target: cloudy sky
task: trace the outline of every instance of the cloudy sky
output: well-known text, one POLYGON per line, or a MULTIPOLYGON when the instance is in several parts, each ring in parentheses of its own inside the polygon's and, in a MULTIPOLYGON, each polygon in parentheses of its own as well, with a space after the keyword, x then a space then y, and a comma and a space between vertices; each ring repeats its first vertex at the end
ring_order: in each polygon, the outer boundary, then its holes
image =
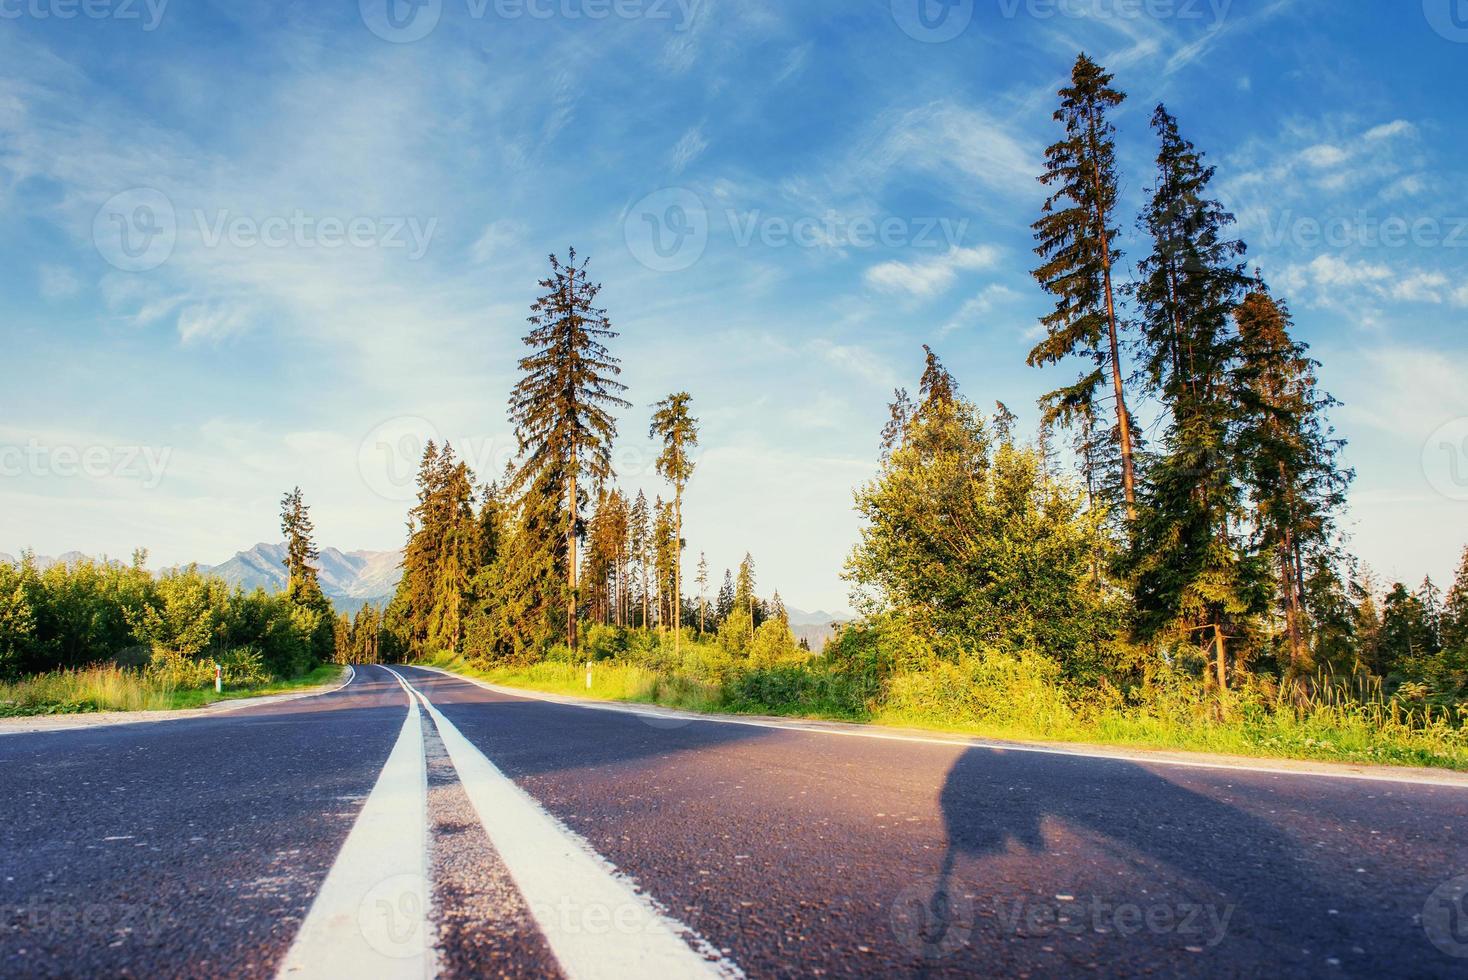
POLYGON ((1358 477, 1348 515, 1356 550, 1386 578, 1447 577, 1468 537, 1468 387, 1463 381, 1468 245, 1461 93, 1468 29, 1445 0, 1349 4, 1329 0, 787 0, 390 0, 86 0, 0 1, 0 351, 0 551, 125 553, 144 545, 156 564, 217 561, 277 534, 278 497, 299 482, 313 506, 321 542, 350 550, 400 546, 412 461, 425 434, 448 438, 488 477, 512 448, 504 407, 527 311, 548 253, 576 245, 603 283, 631 391, 618 458, 627 484, 658 491, 645 436, 649 405, 674 389, 693 393, 705 446, 686 506, 689 546, 720 570, 752 550, 762 583, 804 609, 846 605, 839 569, 857 534, 850 489, 871 475, 890 389, 916 382, 923 342, 936 346, 971 398, 1005 401, 1033 425, 1035 397, 1069 376, 1024 367, 1046 301, 1029 276, 1040 163, 1056 89, 1082 48, 1115 72, 1131 99, 1116 116, 1125 181, 1127 271, 1143 249, 1130 218, 1149 181, 1151 107, 1164 100, 1219 169, 1218 190, 1239 215, 1252 259, 1290 303, 1318 358, 1358 477))

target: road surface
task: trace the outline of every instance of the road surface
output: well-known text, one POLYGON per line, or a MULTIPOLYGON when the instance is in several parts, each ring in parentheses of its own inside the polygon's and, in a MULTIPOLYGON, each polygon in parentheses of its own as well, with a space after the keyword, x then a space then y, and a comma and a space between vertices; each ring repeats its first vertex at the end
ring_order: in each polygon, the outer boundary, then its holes
POLYGON ((1468 976, 1468 786, 1203 767, 685 719, 512 696, 426 669, 365 667, 340 691, 200 719, 0 736, 0 976, 891 976, 1215 975, 1468 976))

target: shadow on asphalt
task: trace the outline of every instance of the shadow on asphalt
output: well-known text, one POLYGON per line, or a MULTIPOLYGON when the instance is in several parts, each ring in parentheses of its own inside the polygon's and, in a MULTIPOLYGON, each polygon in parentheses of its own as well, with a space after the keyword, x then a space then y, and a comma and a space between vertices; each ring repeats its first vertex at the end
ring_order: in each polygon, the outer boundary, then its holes
POLYGON ((1048 852, 1047 823, 1054 832, 1056 822, 1087 841, 1078 850, 1068 845, 1066 871, 1082 875, 1088 864, 1117 859, 1131 866, 1125 875, 1113 875, 1104 898, 1146 906, 1171 888, 1172 895, 1209 893, 1236 910, 1235 927, 1259 926, 1294 945, 1329 934, 1331 941, 1353 943, 1336 911, 1350 901, 1348 882, 1302 860, 1302 842, 1250 813, 1183 786, 1137 763, 976 748, 965 750, 949 772, 939 797, 949 844, 930 906, 930 928, 940 937, 961 904, 959 864, 1007 854, 1017 849, 1037 856, 1048 852))

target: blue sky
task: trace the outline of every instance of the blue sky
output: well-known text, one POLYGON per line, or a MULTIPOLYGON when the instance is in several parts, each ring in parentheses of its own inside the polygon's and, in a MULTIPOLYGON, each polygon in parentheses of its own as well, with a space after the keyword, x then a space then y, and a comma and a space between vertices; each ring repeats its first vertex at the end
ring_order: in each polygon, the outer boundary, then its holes
POLYGON ((410 459, 425 433, 450 438, 489 476, 513 447, 504 412, 525 317, 548 253, 576 244, 603 283, 631 393, 618 457, 628 485, 658 489, 645 436, 648 406, 672 390, 689 389, 704 426, 704 452, 685 507, 690 548, 720 570, 752 550, 762 582, 802 608, 845 606, 839 569, 857 534, 850 489, 871 474, 890 389, 916 381, 923 343, 933 343, 973 399, 1002 399, 1033 425, 1035 398, 1070 374, 1024 367, 1046 300, 1027 273, 1053 94, 1081 48, 1106 65, 1132 98, 1118 115, 1128 253, 1144 251, 1130 220, 1150 178, 1150 109, 1163 100, 1219 168, 1218 191, 1239 214, 1252 259, 1295 308, 1301 337, 1313 345, 1358 477, 1348 517, 1355 549, 1384 577, 1448 576, 1468 535, 1468 390, 1459 367, 1468 342, 1468 210, 1461 84, 1468 61, 1468 22, 1445 0, 1355 4, 1310 0, 969 0, 917 10, 917 0, 432 0, 387 11, 384 1, 0 0, 0 284, 5 384, 0 399, 0 551, 152 552, 154 564, 218 560, 277 533, 278 496, 299 482, 313 506, 321 542, 352 550, 401 545, 410 459))

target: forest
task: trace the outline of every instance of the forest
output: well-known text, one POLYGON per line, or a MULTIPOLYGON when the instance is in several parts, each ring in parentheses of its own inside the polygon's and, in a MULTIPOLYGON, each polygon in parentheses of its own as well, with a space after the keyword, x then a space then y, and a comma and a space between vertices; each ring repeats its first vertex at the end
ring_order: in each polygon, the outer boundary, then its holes
POLYGON ((1453 583, 1381 583, 1354 558, 1340 523, 1352 479, 1310 349, 1296 337, 1289 305, 1250 263, 1234 217, 1211 190, 1216 172, 1164 105, 1150 117, 1155 160, 1141 214, 1122 214, 1114 111, 1127 99, 1110 73, 1082 54, 1058 98, 1035 224, 1035 284, 1054 302, 1028 364, 1056 378, 1031 433, 996 393, 971 393, 932 347, 913 343, 913 389, 893 392, 888 425, 872 437, 879 472, 853 494, 863 527, 843 569, 859 616, 819 651, 796 642, 778 591, 762 596, 753 556, 714 578, 682 516, 700 436, 694 395, 662 392, 644 423, 658 448, 656 487, 625 486, 612 466, 620 421, 632 407, 615 350, 618 335, 584 255, 551 256, 531 311, 509 409, 520 455, 504 473, 475 474, 448 443, 424 447, 398 593, 386 607, 335 618, 314 579, 311 517, 298 489, 282 505, 291 586, 280 596, 234 592, 190 569, 152 578, 141 565, 0 566, 0 677, 79 668, 133 650, 135 667, 194 683, 190 666, 217 661, 278 678, 299 675, 322 663, 415 661, 550 690, 582 691, 590 662, 592 693, 700 708, 913 724, 1027 738, 1072 738, 1277 755, 1468 766, 1468 551, 1453 583), (1120 224, 1130 219, 1146 252, 1124 267, 1120 224))

